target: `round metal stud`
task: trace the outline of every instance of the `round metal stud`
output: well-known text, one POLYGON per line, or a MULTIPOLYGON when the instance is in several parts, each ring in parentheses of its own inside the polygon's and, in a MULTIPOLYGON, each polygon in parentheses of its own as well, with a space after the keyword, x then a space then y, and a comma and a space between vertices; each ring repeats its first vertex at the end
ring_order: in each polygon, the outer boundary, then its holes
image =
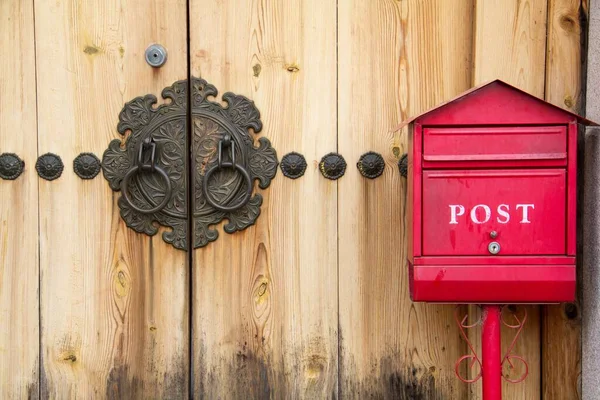
POLYGON ((280 167, 284 175, 285 176, 291 179, 296 179, 304 175, 307 165, 305 157, 301 154, 295 152, 291 152, 285 155, 284 155, 281 161, 280 167))
POLYGON ((490 231, 490 236, 492 239, 496 239, 498 235, 497 231, 492 231, 491 233, 490 231))
POLYGON ((408 167, 408 157, 407 153, 404 153, 401 157, 398 162, 399 172, 400 170, 400 175, 405 178, 407 177, 408 167))
POLYGON ((385 162, 381 154, 372 151, 363 154, 357 163, 357 167, 363 176, 370 179, 374 179, 382 175, 384 171, 385 167, 385 162))
POLYGON ((328 179, 332 180, 336 180, 343 176, 345 172, 347 164, 343 157, 339 154, 335 153, 329 153, 322 158, 319 164, 319 168, 323 176, 328 179))
POLYGON ((497 242, 490 242, 488 246, 488 251, 493 255, 495 255, 499 253, 501 249, 501 247, 499 243, 497 242))
POLYGON ((61 159, 58 155, 51 153, 46 153, 38 158, 35 167, 37 172, 40 177, 46 180, 51 181, 56 179, 60 177, 64 169, 64 165, 61 159))
POLYGON ((162 45, 158 44, 152 44, 146 49, 145 54, 145 58, 148 64, 152 67, 157 68, 162 67, 166 63, 167 59, 167 51, 162 45))
POLYGON ((24 169, 24 161, 19 158, 16 154, 12 153, 5 153, 0 156, 0 178, 7 180, 13 180, 20 176, 24 169))
POLYGON ((73 166, 75 173, 82 179, 92 179, 97 176, 101 169, 101 165, 100 161, 97 156, 92 153, 82 153, 74 159, 73 166))

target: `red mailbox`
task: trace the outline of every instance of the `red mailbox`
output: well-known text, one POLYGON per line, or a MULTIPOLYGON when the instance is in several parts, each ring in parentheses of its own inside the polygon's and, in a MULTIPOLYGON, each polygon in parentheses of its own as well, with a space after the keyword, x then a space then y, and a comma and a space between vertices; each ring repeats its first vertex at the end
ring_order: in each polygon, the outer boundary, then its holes
POLYGON ((458 303, 543 303, 573 301, 575 293, 577 139, 578 123, 593 124, 585 119, 541 100, 503 82, 497 80, 471 90, 411 120, 409 124, 408 179, 409 274, 411 298, 415 301, 458 303))

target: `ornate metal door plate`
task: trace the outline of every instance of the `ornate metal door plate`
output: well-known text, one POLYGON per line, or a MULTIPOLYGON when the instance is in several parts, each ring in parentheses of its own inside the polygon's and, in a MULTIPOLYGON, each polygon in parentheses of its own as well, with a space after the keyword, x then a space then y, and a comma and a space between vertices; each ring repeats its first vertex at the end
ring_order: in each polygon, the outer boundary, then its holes
POLYGON ((255 133, 261 132, 260 113, 252 101, 245 97, 228 92, 222 96, 228 107, 224 107, 216 102, 210 101, 208 97, 218 95, 217 88, 201 79, 193 78, 191 83, 192 95, 192 171, 194 183, 194 248, 202 247, 217 239, 218 233, 212 226, 226 218, 229 222, 223 226, 226 233, 232 233, 246 228, 254 224, 260 213, 262 197, 259 193, 251 196, 252 188, 248 186, 258 179, 260 189, 266 189, 276 174, 278 163, 276 153, 268 139, 261 137, 256 148, 250 129, 255 133))
POLYGON ((163 239, 177 248, 186 250, 188 246, 188 208, 193 209, 193 247, 199 248, 218 238, 218 232, 212 227, 224 219, 229 220, 223 229, 229 233, 241 230, 255 223, 259 215, 263 196, 253 193, 254 180, 258 180, 260 189, 266 189, 277 171, 277 156, 268 139, 260 137, 257 147, 250 130, 257 134, 262 128, 259 112, 252 101, 243 96, 227 93, 222 97, 228 106, 207 99, 218 94, 215 87, 202 79, 192 78, 189 93, 187 80, 178 81, 163 90, 162 97, 171 102, 155 107, 158 98, 149 94, 126 103, 119 116, 118 131, 124 135, 130 132, 123 147, 120 139, 113 140, 104 154, 102 164, 104 175, 113 190, 123 192, 118 202, 122 217, 128 226, 138 232, 154 236, 158 231, 156 223, 172 229, 163 234, 163 239), (191 99, 191 137, 192 143, 188 143, 188 98, 191 99), (187 173, 191 173, 192 196, 188 196, 187 173), (193 203, 188 207, 189 197, 193 203))

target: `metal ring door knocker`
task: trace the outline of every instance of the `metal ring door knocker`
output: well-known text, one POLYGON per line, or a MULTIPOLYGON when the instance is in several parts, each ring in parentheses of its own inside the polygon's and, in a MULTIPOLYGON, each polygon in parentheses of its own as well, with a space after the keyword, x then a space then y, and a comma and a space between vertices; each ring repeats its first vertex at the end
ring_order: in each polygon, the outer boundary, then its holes
POLYGON ((215 227, 225 218, 228 222, 222 226, 225 232, 230 233, 243 230, 254 224, 260 213, 262 194, 253 193, 255 179, 260 189, 266 189, 276 174, 278 163, 276 153, 267 138, 261 137, 255 142, 253 135, 263 129, 259 111, 249 98, 226 92, 222 97, 224 103, 210 100, 218 93, 215 87, 202 79, 193 78, 176 82, 162 91, 162 97, 168 102, 158 105, 155 95, 137 97, 125 104, 119 115, 118 131, 123 135, 128 134, 124 143, 118 139, 113 140, 103 155, 102 168, 105 178, 113 190, 123 192, 118 201, 121 217, 132 230, 149 235, 157 234, 160 224, 168 229, 162 234, 163 240, 179 249, 187 250, 189 241, 194 248, 202 247, 217 239, 219 234, 215 227))
POLYGON ((122 179, 121 190, 123 198, 131 208, 140 213, 145 214, 150 214, 161 210, 166 206, 170 199, 172 191, 172 187, 170 179, 167 173, 160 167, 156 165, 156 144, 151 137, 145 139, 139 148, 137 164, 132 166, 122 179), (144 209, 135 205, 129 197, 128 189, 128 185, 132 177, 139 173, 145 173, 158 173, 162 178, 166 186, 164 192, 164 196, 161 202, 154 207, 148 209, 144 209), (144 156, 148 153, 148 149, 150 153, 150 158, 144 156))
POLYGON ((204 183, 202 187, 206 201, 214 208, 223 211, 234 211, 244 206, 251 198, 253 186, 251 177, 247 170, 242 166, 236 162, 235 153, 235 142, 233 142, 230 135, 226 134, 218 143, 218 160, 217 164, 205 172, 204 179, 204 183), (208 188, 210 179, 214 173, 223 169, 224 168, 232 168, 241 174, 244 178, 246 186, 246 190, 243 197, 238 203, 231 206, 221 205, 214 200, 208 188), (230 162, 224 161, 222 159, 222 148, 225 147, 231 149, 230 156, 230 162))

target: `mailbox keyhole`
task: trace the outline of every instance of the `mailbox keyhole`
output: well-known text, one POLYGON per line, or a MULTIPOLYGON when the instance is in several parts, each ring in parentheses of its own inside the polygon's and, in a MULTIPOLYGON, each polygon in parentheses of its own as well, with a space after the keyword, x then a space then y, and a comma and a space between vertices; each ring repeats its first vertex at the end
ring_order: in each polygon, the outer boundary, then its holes
POLYGON ((497 242, 492 242, 488 245, 488 249, 490 253, 494 255, 499 253, 501 248, 499 243, 497 242))

